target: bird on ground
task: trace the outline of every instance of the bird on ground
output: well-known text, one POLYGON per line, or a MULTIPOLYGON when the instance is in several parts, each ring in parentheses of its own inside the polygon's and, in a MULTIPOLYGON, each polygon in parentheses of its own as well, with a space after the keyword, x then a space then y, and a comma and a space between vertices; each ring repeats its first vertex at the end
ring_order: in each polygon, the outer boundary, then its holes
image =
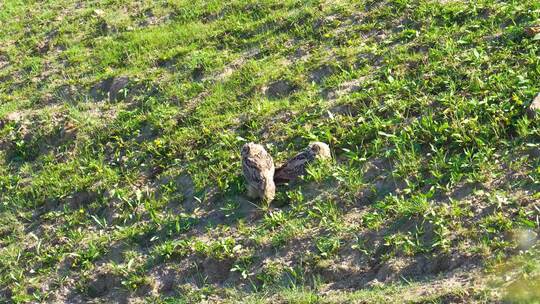
POLYGON ((253 143, 247 143, 242 148, 241 153, 243 174, 246 181, 248 196, 252 198, 260 198, 268 203, 269 203, 275 198, 275 189, 274 176, 275 168, 273 160, 270 154, 266 151, 262 145, 253 143))
POLYGON ((303 151, 299 153, 275 170, 274 179, 275 184, 280 185, 290 182, 307 173, 306 170, 308 164, 317 159, 331 159, 330 147, 326 144, 321 142, 313 142, 303 151))

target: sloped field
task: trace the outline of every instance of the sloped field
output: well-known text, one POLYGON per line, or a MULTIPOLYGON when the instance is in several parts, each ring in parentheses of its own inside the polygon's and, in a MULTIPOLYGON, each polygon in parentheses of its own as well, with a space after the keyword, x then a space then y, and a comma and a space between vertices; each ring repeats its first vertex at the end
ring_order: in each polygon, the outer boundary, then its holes
POLYGON ((36 1, 4 0, 0 7, 0 302, 102 303, 164 302, 171 303, 227 302, 268 303, 417 303, 532 302, 540 300, 538 240, 540 208, 540 116, 530 109, 540 90, 540 2, 533 0, 507 1, 474 1, 396 0, 382 1, 188 1, 178 0, 36 1), (245 142, 263 143, 279 165, 315 140, 330 144, 334 160, 314 163, 301 181, 278 187, 276 200, 269 207, 245 196, 239 150, 245 142))

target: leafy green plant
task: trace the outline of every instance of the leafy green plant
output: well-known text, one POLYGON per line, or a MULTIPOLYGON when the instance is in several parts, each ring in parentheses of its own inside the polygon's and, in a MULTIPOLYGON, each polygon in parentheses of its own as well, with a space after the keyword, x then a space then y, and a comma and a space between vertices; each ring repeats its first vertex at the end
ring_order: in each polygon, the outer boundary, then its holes
POLYGON ((339 238, 335 237, 320 237, 316 242, 316 247, 319 252, 320 256, 323 258, 330 258, 336 254, 340 248, 341 244, 341 242, 339 238))

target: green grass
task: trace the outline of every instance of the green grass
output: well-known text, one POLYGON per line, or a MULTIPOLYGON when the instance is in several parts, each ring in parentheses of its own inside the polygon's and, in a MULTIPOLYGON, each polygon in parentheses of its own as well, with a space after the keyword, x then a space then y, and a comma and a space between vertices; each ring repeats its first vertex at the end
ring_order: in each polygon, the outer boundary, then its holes
POLYGON ((404 301, 435 303, 451 301, 535 303, 540 298, 532 290, 537 281, 540 186, 540 120, 526 111, 540 89, 540 42, 525 29, 540 25, 539 1, 447 1, 425 0, 353 1, 78 1, 5 1, 0 4, 0 280, 0 299, 6 303, 134 300, 174 303, 206 301, 323 303, 404 301), (249 140, 264 144, 279 164, 315 140, 330 143, 334 161, 313 164, 300 182, 278 188, 275 204, 268 207, 247 199, 240 167, 240 147, 249 140), (110 96, 101 91, 122 79, 128 81, 110 96), (521 230, 535 233, 524 246, 520 241, 521 230), (467 279, 451 281, 455 273, 462 273, 467 279), (276 82, 286 88, 275 93, 276 82))

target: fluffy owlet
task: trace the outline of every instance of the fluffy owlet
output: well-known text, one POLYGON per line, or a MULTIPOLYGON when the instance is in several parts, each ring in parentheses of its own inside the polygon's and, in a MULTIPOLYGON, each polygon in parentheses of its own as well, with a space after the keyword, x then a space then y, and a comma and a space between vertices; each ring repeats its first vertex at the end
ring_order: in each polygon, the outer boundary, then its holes
POLYGON ((316 159, 327 159, 331 158, 331 154, 329 146, 327 144, 320 142, 312 142, 306 149, 295 156, 280 167, 275 171, 274 180, 276 184, 284 184, 289 182, 293 180, 306 173, 306 168, 309 163, 316 159))
POLYGON ((262 145, 251 143, 247 143, 242 148, 241 153, 243 174, 247 184, 248 196, 255 198, 260 198, 267 202, 273 201, 275 194, 274 173, 275 169, 272 157, 264 148, 262 145))

